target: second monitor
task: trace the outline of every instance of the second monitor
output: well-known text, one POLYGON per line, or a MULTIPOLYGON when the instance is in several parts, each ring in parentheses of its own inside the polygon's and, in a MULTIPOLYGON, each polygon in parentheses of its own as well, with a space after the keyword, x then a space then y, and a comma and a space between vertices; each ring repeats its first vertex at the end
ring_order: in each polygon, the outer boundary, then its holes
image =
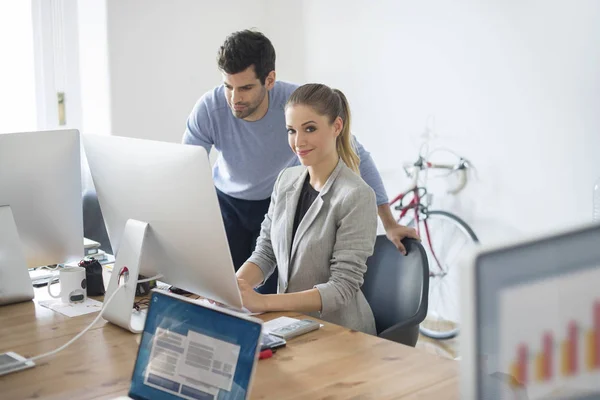
POLYGON ((0 305, 29 300, 35 296, 27 269, 41 266, 79 261, 84 256, 83 241, 83 219, 81 193, 80 135, 77 129, 0 134, 0 305))
MULTIPOLYGON (((131 273, 130 278, 137 277, 136 270, 148 277, 160 274, 167 283, 238 309, 242 309, 242 302, 224 228, 207 153, 202 147, 120 137, 83 135, 84 146, 112 247, 116 254, 116 261, 107 295, 111 294, 118 284, 117 276, 125 265, 131 273)), ((115 306, 109 306, 104 316, 108 320, 134 332, 143 330, 144 316, 136 314, 131 308, 136 285, 129 287, 114 297, 115 306)))

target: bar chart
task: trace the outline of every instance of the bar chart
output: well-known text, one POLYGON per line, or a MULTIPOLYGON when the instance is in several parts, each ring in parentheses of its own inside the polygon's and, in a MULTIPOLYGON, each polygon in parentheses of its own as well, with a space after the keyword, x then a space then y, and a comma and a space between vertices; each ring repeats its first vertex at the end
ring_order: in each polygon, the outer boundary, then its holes
POLYGON ((565 377, 576 375, 581 367, 591 371, 600 368, 600 299, 594 303, 594 326, 581 334, 581 330, 575 321, 570 322, 567 329, 567 338, 555 346, 555 342, 552 333, 548 332, 544 334, 541 340, 541 351, 536 354, 531 354, 527 344, 521 344, 518 348, 516 358, 511 367, 511 374, 517 382, 523 385, 527 385, 529 379, 539 382, 552 380, 555 373, 559 373, 565 377), (560 359, 560 371, 553 371, 553 361, 558 352, 560 359), (581 362, 578 358, 578 349, 582 344, 584 348, 585 361, 581 362), (527 374, 531 364, 533 373, 527 374), (581 335, 585 338, 584 343, 580 341, 581 335))
POLYGON ((501 298, 501 349, 500 362, 502 370, 514 378, 513 385, 526 388, 530 399, 543 398, 566 391, 570 393, 577 391, 585 392, 596 391, 600 392, 600 267, 575 274, 563 275, 556 278, 527 285, 518 285, 503 292, 501 298))

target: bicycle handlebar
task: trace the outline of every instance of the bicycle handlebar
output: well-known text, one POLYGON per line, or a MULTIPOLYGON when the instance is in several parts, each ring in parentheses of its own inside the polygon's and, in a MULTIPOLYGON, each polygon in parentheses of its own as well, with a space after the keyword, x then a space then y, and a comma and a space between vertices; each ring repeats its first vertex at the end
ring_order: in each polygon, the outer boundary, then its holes
POLYGON ((418 168, 422 170, 427 169, 444 169, 452 171, 469 168, 470 165, 466 159, 461 158, 458 163, 454 164, 440 164, 428 162, 424 158, 420 157, 416 162, 412 163, 403 163, 403 169, 408 173, 408 168, 418 168))
POLYGON ((466 168, 456 170, 459 172, 459 183, 456 187, 446 190, 450 194, 456 194, 462 190, 466 185, 467 181, 467 177, 466 168))
POLYGON ((448 193, 455 194, 461 191, 466 186, 467 180, 467 169, 472 168, 470 162, 461 156, 459 160, 456 164, 439 164, 428 162, 424 157, 420 156, 415 163, 404 163, 403 168, 407 176, 411 177, 411 172, 409 172, 409 168, 413 169, 418 168, 419 170, 432 169, 439 169, 450 170, 449 175, 455 172, 459 172, 459 182, 457 186, 448 190, 448 193))

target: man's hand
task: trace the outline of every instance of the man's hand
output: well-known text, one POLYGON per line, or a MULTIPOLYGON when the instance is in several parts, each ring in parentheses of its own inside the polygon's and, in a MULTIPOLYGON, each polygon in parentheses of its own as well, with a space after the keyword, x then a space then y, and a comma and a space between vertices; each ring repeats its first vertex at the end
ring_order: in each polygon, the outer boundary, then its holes
POLYGON ((415 239, 420 241, 420 238, 415 229, 401 225, 397 223, 386 227, 386 235, 389 240, 395 245, 402 254, 406 255, 406 250, 401 240, 407 237, 415 239))
POLYGON ((420 240, 420 238, 415 230, 415 229, 404 226, 397 223, 391 211, 390 205, 386 203, 378 206, 378 214, 382 222, 385 229, 387 238, 397 247, 399 251, 406 255, 406 249, 400 241, 406 237, 420 240))
POLYGON ((238 284, 241 294, 242 298, 243 306, 251 312, 267 312, 266 296, 256 292, 252 286, 246 281, 244 279, 238 278, 237 280, 238 284))

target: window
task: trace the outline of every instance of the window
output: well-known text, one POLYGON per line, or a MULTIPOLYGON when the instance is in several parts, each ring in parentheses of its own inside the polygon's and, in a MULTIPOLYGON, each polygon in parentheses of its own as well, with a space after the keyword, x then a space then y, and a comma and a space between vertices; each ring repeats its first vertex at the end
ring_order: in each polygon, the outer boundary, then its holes
POLYGON ((33 27, 32 18, 32 5, 31 1, 15 0, 3 0, 0 4, 0 52, 1 56, 0 69, 0 127, 0 133, 24 131, 32 131, 37 129, 37 116, 34 53, 33 27))

